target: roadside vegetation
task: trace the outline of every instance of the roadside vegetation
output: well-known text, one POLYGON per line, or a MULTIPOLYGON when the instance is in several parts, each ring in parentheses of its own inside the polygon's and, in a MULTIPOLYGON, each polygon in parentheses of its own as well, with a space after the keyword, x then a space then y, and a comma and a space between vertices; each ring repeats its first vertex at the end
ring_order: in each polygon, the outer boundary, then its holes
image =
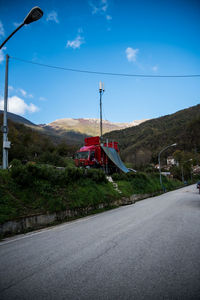
MULTIPOLYGON (((43 214, 63 211, 67 209, 80 209, 80 215, 82 210, 90 207, 97 209, 100 203, 106 204, 107 208, 111 206, 113 202, 123 196, 128 197, 133 194, 160 193, 161 189, 159 181, 159 174, 134 173, 122 174, 113 174, 113 180, 117 183, 122 194, 118 193, 107 179, 104 173, 100 170, 92 169, 88 170, 80 169, 73 167, 61 168, 57 168, 51 165, 28 163, 24 165, 18 160, 13 160, 11 164, 13 166, 8 170, 0 170, 0 224, 23 216, 28 216, 41 213, 43 214)), ((180 186, 182 183, 176 180, 170 180, 163 176, 163 183, 168 191, 180 186)))
MULTIPOLYGON (((13 159, 17 159, 24 162, 30 161, 38 163, 49 164, 62 167, 68 167, 71 162, 69 159, 77 151, 79 147, 78 145, 67 144, 64 140, 51 137, 22 124, 13 122, 10 120, 8 120, 8 127, 9 129, 8 138, 11 142, 11 147, 9 150, 9 161, 10 163, 13 159)), ((2 135, 0 135, 0 153, 2 153, 2 135)), ((2 116, 0 116, 0 122, 2 125, 2 116)), ((0 165, 2 164, 0 156, 0 165)))
MULTIPOLYGON (((111 183, 107 181, 105 174, 100 170, 87 170, 77 169, 74 165, 72 157, 75 152, 80 146, 70 145, 59 139, 59 141, 53 140, 46 136, 30 128, 20 124, 9 121, 9 140, 13 141, 9 153, 9 170, 0 170, 0 224, 24 216, 49 213, 58 212, 68 209, 72 209, 80 210, 80 214, 86 208, 92 207, 94 210, 102 203, 109 207, 113 201, 122 197, 128 197, 134 194, 154 194, 162 192, 159 179, 159 173, 155 171, 153 156, 151 152, 151 158, 148 162, 144 161, 137 165, 131 159, 127 161, 127 166, 140 171, 136 173, 132 172, 127 174, 113 174, 112 178, 118 185, 121 194, 116 191, 111 183)), ((199 136, 196 129, 200 119, 197 119, 188 125, 189 131, 188 136, 182 140, 187 142, 190 136, 191 153, 182 143, 180 148, 186 150, 175 150, 174 156, 178 164, 170 169, 174 179, 169 179, 163 176, 162 179, 165 190, 169 191, 182 186, 184 181, 191 183, 197 181, 197 177, 195 178, 192 173, 192 165, 199 164, 199 136)), ((152 142, 148 142, 145 146, 154 144, 154 152, 158 153, 158 141, 152 142)), ((128 144, 122 144, 122 155, 126 148, 128 144)), ((2 134, 0 137, 0 152, 2 152, 2 134)), ((151 123, 145 122, 147 125, 141 124, 140 128, 144 127, 151 123)), ((132 157, 139 157, 132 152, 131 152, 132 157)), ((139 133, 138 129, 126 129, 129 130, 135 130, 139 133)), ((163 156, 162 166, 166 157, 163 156)), ((164 140, 165 145, 170 141, 164 140)), ((155 156, 155 162, 157 162, 157 154, 155 156)), ((138 140, 142 137, 138 135, 138 140)))
MULTIPOLYGON (((133 194, 149 194, 160 193, 162 189, 161 188, 160 184, 159 173, 154 173, 148 174, 143 172, 139 172, 135 173, 131 172, 132 173, 122 174, 115 174, 112 176, 113 180, 117 183, 120 190, 122 191, 123 195, 128 197, 132 195, 133 194)), ((164 176, 162 176, 162 180, 165 191, 169 191, 179 187, 183 186, 182 182, 178 180, 170 179, 164 176)))
POLYGON ((99 203, 106 203, 109 207, 109 203, 120 196, 113 188, 112 184, 108 182, 103 172, 99 170, 88 170, 86 173, 83 169, 72 168, 56 169, 54 166, 28 163, 24 166, 19 160, 14 160, 12 163, 12 168, 9 170, 0 170, 0 223, 20 217, 41 213, 51 213, 69 209, 77 209, 86 208, 91 206, 95 208, 99 203))
POLYGON ((142 168, 149 164, 158 164, 158 153, 165 147, 174 143, 178 144, 176 149, 172 147, 166 150, 162 155, 161 160, 166 161, 166 157, 173 155, 173 151, 180 150, 189 153, 190 158, 196 158, 199 164, 200 155, 200 104, 177 112, 173 114, 150 120, 143 123, 138 126, 131 127, 121 130, 113 131, 105 134, 104 137, 109 139, 118 141, 120 145, 120 155, 123 161, 129 162, 131 164, 131 168, 135 169, 142 168))

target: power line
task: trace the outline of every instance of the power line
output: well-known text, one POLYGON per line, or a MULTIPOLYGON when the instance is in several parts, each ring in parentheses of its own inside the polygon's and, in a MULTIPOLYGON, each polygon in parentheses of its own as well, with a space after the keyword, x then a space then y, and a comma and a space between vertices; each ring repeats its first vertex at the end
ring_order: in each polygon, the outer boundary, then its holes
POLYGON ((15 60, 21 61, 27 63, 40 66, 45 67, 62 70, 74 72, 85 73, 90 74, 105 75, 112 76, 131 77, 153 78, 191 78, 200 77, 200 74, 194 74, 176 75, 162 75, 136 74, 117 73, 107 72, 93 71, 76 69, 63 67, 50 65, 26 60, 23 59, 10 56, 9 57, 15 60))

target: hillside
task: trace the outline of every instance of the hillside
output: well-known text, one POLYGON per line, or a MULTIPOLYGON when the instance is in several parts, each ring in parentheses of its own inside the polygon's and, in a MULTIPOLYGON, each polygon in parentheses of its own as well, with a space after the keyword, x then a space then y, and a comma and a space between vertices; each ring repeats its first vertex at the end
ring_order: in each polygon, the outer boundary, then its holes
MULTIPOLYGON (((44 125, 41 126, 44 128, 50 130, 52 129, 63 134, 69 132, 69 131, 90 136, 98 136, 100 131, 100 123, 99 119, 84 118, 74 119, 68 118, 64 118, 66 119, 59 119, 51 123, 44 125)), ((105 120, 102 121, 103 125, 103 132, 106 133, 115 130, 123 129, 126 128, 138 125, 147 120, 137 120, 130 123, 116 123, 105 120)))
MULTIPOLYGON (((66 164, 65 163, 64 159, 69 156, 72 156, 79 147, 78 145, 76 146, 66 143, 66 140, 60 139, 57 140, 57 143, 53 142, 55 141, 43 132, 36 130, 29 126, 25 126, 24 124, 17 122, 8 119, 8 127, 9 129, 8 134, 8 138, 11 143, 11 147, 9 151, 9 163, 14 159, 33 161, 48 163, 61 166, 66 164)), ((0 136, 0 153, 2 153, 2 133, 0 136)), ((0 115, 0 124, 2 124, 2 115, 0 115)), ((0 158, 0 166, 1 162, 2 155, 0 158)))
POLYGON ((138 126, 124 129, 105 134, 103 137, 119 141, 121 154, 123 160, 131 163, 135 166, 146 164, 152 162, 157 162, 158 152, 164 147, 173 143, 178 143, 177 149, 171 148, 163 154, 165 155, 170 154, 178 149, 190 152, 200 153, 200 104, 189 108, 182 110, 170 115, 150 120, 143 123, 138 126))
MULTIPOLYGON (((8 119, 12 120, 14 122, 19 123, 30 126, 38 126, 36 125, 30 121, 23 117, 15 114, 13 113, 7 112, 7 115, 8 119)), ((0 115, 3 115, 4 111, 3 113, 3 110, 0 110, 0 115)))
MULTIPOLYGON (((104 134, 104 138, 115 140, 119 142, 121 156, 123 161, 128 162, 135 167, 148 164, 152 162, 157 163, 158 155, 159 151, 165 147, 173 143, 178 143, 177 148, 171 148, 163 153, 162 157, 170 155, 177 149, 186 151, 192 153, 200 153, 200 105, 197 105, 177 112, 173 114, 143 122, 137 126, 130 127, 129 123, 121 123, 121 124, 104 121, 103 126, 103 131, 119 128, 121 126, 125 126, 125 129, 117 130, 104 134)), ((57 145, 65 143, 64 148, 69 147, 71 151, 63 151, 72 154, 74 150, 84 143, 84 138, 88 136, 99 134, 99 120, 95 119, 61 119, 46 125, 39 126, 34 124, 22 117, 8 113, 9 123, 9 138, 12 143, 12 147, 9 153, 9 161, 11 158, 28 159, 33 159, 34 152, 40 155, 45 152, 57 153, 57 145), (82 132, 87 132, 87 135, 82 132)), ((0 140, 0 152, 2 145, 0 140)), ((0 119, 2 119, 2 114, 0 114, 0 119)))
MULTIPOLYGON (((16 124, 21 124, 26 126, 27 127, 36 131, 40 134, 47 136, 54 142, 52 143, 58 144, 62 142, 64 140, 67 144, 74 145, 79 145, 83 143, 84 142, 84 138, 88 136, 86 134, 82 134, 73 130, 65 131, 67 130, 62 130, 62 128, 58 129, 54 129, 53 127, 41 125, 37 125, 31 122, 27 119, 18 115, 11 113, 7 113, 8 120, 10 120, 16 124)), ((3 118, 3 112, 4 111, 0 110, 0 117, 3 118)))
MULTIPOLYGON (((70 118, 60 119, 54 121, 48 124, 41 124, 37 125, 31 122, 25 118, 20 116, 13 113, 8 113, 8 119, 16 123, 22 124, 45 135, 49 136, 54 143, 60 143, 63 139, 67 144, 74 145, 79 145, 84 143, 84 138, 90 136, 98 136, 100 129, 100 123, 99 119, 85 118, 74 119, 70 118)), ((111 131, 116 130, 127 128, 132 126, 136 126, 147 120, 138 120, 128 123, 117 123, 106 121, 108 120, 103 120, 103 132, 106 133, 111 131)), ((0 116, 3 116, 3 111, 0 109, 0 116)))

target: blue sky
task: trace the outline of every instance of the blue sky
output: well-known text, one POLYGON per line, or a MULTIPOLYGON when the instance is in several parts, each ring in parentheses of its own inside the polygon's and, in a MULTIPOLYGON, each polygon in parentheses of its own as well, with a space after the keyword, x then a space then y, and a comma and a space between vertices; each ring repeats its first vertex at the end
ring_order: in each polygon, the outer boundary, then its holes
MULTIPOLYGON (((31 8, 37 5, 45 12, 42 19, 24 27, 13 36, 8 42, 0 53, 0 109, 3 104, 4 77, 5 69, 5 54, 34 62, 69 68, 104 72, 138 74, 162 75, 193 74, 200 74, 200 1, 196 0, 167 1, 133 0, 75 0, 57 1, 51 0, 31 1, 0 0, 0 43, 20 24, 31 8)), ((100 80, 104 82, 105 90, 103 97, 103 118, 115 122, 130 122, 134 120, 160 117, 200 103, 200 78, 138 78, 78 73, 47 68, 22 62, 11 58, 9 66, 9 111, 22 115, 37 124, 42 123, 48 123, 61 118, 99 118, 99 102, 98 85, 100 80)))

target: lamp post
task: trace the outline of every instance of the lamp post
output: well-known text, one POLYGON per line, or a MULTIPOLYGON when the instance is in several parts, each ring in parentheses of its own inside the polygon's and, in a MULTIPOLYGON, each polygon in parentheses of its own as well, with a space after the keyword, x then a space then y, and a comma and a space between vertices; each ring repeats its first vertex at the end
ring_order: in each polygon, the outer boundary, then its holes
POLYGON ((31 23, 40 19, 43 15, 43 11, 38 7, 33 7, 26 17, 25 18, 22 24, 17 27, 6 39, 0 46, 0 49, 4 46, 9 39, 21 28, 25 25, 27 25, 31 23))
MULTIPOLYGON (((5 83, 4 102, 4 110, 3 125, 2 129, 3 135, 3 159, 2 161, 3 169, 7 169, 8 167, 8 150, 10 147, 10 143, 8 140, 7 136, 8 132, 7 119, 7 109, 8 89, 8 71, 9 57, 10 56, 6 55, 6 64, 5 79, 5 83)), ((0 46, 0 50, 4 46, 9 39, 21 28, 25 25, 29 24, 40 19, 43 15, 43 11, 38 7, 33 7, 26 17, 25 18, 22 24, 17 27, 6 39, 0 46)))
POLYGON ((163 189, 164 190, 163 184, 162 183, 161 168, 160 157, 162 152, 163 152, 170 147, 176 146, 178 144, 176 143, 169 145, 162 149, 159 153, 158 158, 159 168, 160 178, 160 182, 161 186, 163 189))
MULTIPOLYGON (((184 164, 190 161, 192 161, 192 159, 188 159, 190 160, 184 161, 182 162, 181 167, 181 172, 182 182, 184 183, 185 182, 184 175, 184 164)), ((191 176, 192 178, 192 173, 190 170, 191 176)))

